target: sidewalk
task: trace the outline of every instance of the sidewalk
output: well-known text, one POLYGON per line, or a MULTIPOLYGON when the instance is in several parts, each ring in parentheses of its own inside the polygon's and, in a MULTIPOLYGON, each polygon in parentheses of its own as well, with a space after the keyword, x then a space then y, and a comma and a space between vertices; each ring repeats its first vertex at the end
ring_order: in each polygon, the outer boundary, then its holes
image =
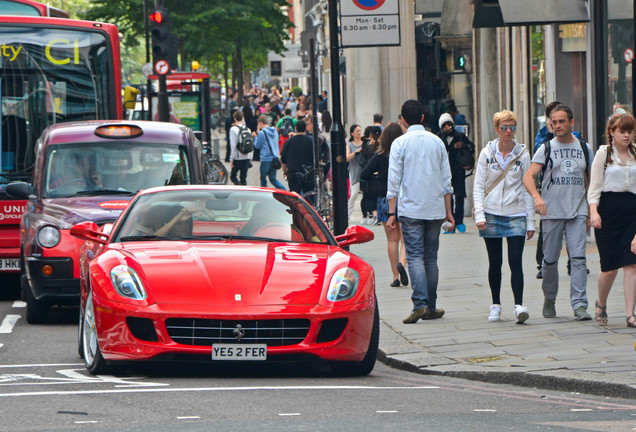
MULTIPOLYGON (((502 283, 502 321, 492 323, 487 320, 491 298, 487 278, 488 260, 484 243, 471 219, 466 217, 467 232, 440 236, 438 303, 446 312, 444 318, 409 324, 401 323, 412 309, 411 286, 396 288, 389 287, 392 280, 386 253, 386 238, 382 226, 365 226, 375 232, 374 242, 352 246, 351 250, 372 264, 376 272, 376 287, 382 323, 379 358, 390 366, 428 374, 443 375, 484 381, 636 399, 636 353, 634 349, 636 329, 626 328, 621 270, 608 300, 609 323, 605 328, 592 321, 575 321, 569 301, 569 279, 566 268, 567 256, 564 248, 559 264, 560 288, 556 303, 557 318, 547 319, 542 316, 543 295, 540 281, 535 278, 537 272, 535 258, 536 238, 526 242, 524 253, 524 268, 525 278, 524 305, 528 307, 530 318, 526 323, 517 326, 513 311, 514 306, 505 249, 502 283)), ((594 318, 594 302, 597 296, 596 282, 599 270, 599 258, 595 243, 588 242, 587 261, 590 272, 588 279, 588 311, 594 318)))
MULTIPOLYGON (((483 381, 626 398, 636 398, 636 329, 626 328, 625 318, 622 271, 618 275, 608 300, 607 311, 609 318, 607 327, 600 326, 594 321, 575 321, 569 301, 569 280, 566 269, 567 256, 564 248, 559 262, 560 288, 556 303, 557 318, 547 319, 542 316, 543 296, 540 280, 536 279, 536 237, 526 243, 524 254, 524 268, 525 278, 524 305, 528 307, 530 318, 523 325, 517 325, 513 312, 514 307, 505 247, 502 286, 502 321, 492 323, 487 320, 491 298, 487 278, 488 261, 485 246, 471 218, 466 217, 467 232, 440 236, 438 303, 446 312, 444 318, 409 324, 401 323, 412 309, 411 286, 391 288, 392 279, 386 249, 386 237, 382 226, 364 226, 376 233, 373 242, 351 246, 351 251, 371 263, 376 271, 376 289, 382 322, 379 359, 392 367, 425 374, 443 375, 483 381)), ((588 242, 587 249, 589 313, 594 317, 594 303, 597 296, 596 281, 600 267, 596 244, 588 242)), ((248 171, 248 185, 259 185, 259 162, 248 171)), ((351 223, 359 223, 361 216, 358 204, 351 223)))

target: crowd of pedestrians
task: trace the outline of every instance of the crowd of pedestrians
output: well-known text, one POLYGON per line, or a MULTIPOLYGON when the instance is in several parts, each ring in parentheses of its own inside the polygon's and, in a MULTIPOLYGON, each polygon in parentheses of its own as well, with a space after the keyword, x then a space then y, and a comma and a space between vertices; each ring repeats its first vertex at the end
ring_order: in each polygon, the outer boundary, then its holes
MULTIPOLYGON (((438 271, 437 259, 440 235, 466 232, 465 222, 466 178, 473 174, 473 217, 480 237, 484 239, 488 262, 488 278, 491 301, 487 320, 497 322, 502 316, 501 291, 504 242, 505 238, 514 304, 510 306, 516 322, 522 325, 531 315, 523 304, 524 282, 522 259, 525 244, 538 230, 537 261, 544 299, 542 314, 545 318, 557 317, 555 303, 559 287, 558 264, 565 236, 570 280, 570 302, 575 320, 591 320, 587 290, 588 270, 585 253, 588 228, 593 227, 601 263, 594 317, 598 324, 607 325, 607 300, 619 269, 624 271, 623 285, 627 327, 636 327, 636 150, 634 142, 636 120, 626 109, 617 110, 607 123, 607 144, 600 145, 597 154, 575 129, 575 120, 569 107, 556 101, 546 106, 546 126, 539 131, 532 148, 515 140, 518 119, 514 112, 505 109, 493 115, 493 138, 482 144, 479 154, 467 135, 468 124, 453 102, 449 101, 446 112, 438 118, 439 131, 437 135, 425 129, 423 108, 417 100, 407 100, 402 106, 398 122, 384 124, 382 114, 374 114, 372 125, 351 124, 345 149, 348 174, 348 209, 349 223, 382 225, 387 239, 387 254, 394 287, 411 284, 413 308, 403 322, 409 324, 442 317, 445 311, 437 305, 438 271), (359 201, 363 220, 352 221, 353 213, 359 201)), ((232 163, 231 179, 236 184, 243 184, 252 159, 260 160, 261 186, 286 187, 276 178, 276 161, 280 161, 288 189, 302 194, 315 189, 313 177, 306 174, 313 165, 313 144, 314 124, 307 96, 278 92, 250 94, 239 110, 237 98, 228 98, 228 109, 234 110, 228 129, 228 161, 232 163), (250 118, 255 118, 253 154, 241 154, 238 150, 241 127, 249 127, 250 118)), ((317 131, 324 177, 329 178, 329 132, 332 125, 326 94, 319 95, 317 131)))

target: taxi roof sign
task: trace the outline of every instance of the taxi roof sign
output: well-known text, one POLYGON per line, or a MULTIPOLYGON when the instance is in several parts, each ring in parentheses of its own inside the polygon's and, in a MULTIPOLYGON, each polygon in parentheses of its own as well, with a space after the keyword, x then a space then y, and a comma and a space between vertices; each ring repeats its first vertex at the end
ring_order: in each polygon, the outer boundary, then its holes
POLYGON ((140 127, 132 125, 103 125, 105 126, 100 126, 95 129, 95 135, 104 138, 110 138, 121 139, 134 138, 142 135, 143 131, 140 127))

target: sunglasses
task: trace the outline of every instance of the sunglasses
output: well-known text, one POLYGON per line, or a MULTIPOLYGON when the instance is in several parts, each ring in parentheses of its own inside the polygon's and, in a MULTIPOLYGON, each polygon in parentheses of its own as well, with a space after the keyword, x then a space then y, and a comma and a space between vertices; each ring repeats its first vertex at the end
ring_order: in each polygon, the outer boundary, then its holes
POLYGON ((510 127, 511 132, 516 132, 517 128, 517 126, 515 125, 501 125, 500 128, 502 132, 506 132, 510 127))

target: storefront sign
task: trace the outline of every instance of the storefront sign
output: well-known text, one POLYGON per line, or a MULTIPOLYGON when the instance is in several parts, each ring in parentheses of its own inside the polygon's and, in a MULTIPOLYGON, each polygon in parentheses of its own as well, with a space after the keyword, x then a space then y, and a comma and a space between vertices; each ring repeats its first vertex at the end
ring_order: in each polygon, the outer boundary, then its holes
POLYGON ((573 24, 563 24, 559 25, 559 37, 562 42, 562 52, 582 52, 587 50, 586 37, 587 23, 575 23, 573 24))
POLYGON ((400 25, 398 0, 340 0, 340 30, 341 48, 356 47, 387 46, 400 45, 400 25))

